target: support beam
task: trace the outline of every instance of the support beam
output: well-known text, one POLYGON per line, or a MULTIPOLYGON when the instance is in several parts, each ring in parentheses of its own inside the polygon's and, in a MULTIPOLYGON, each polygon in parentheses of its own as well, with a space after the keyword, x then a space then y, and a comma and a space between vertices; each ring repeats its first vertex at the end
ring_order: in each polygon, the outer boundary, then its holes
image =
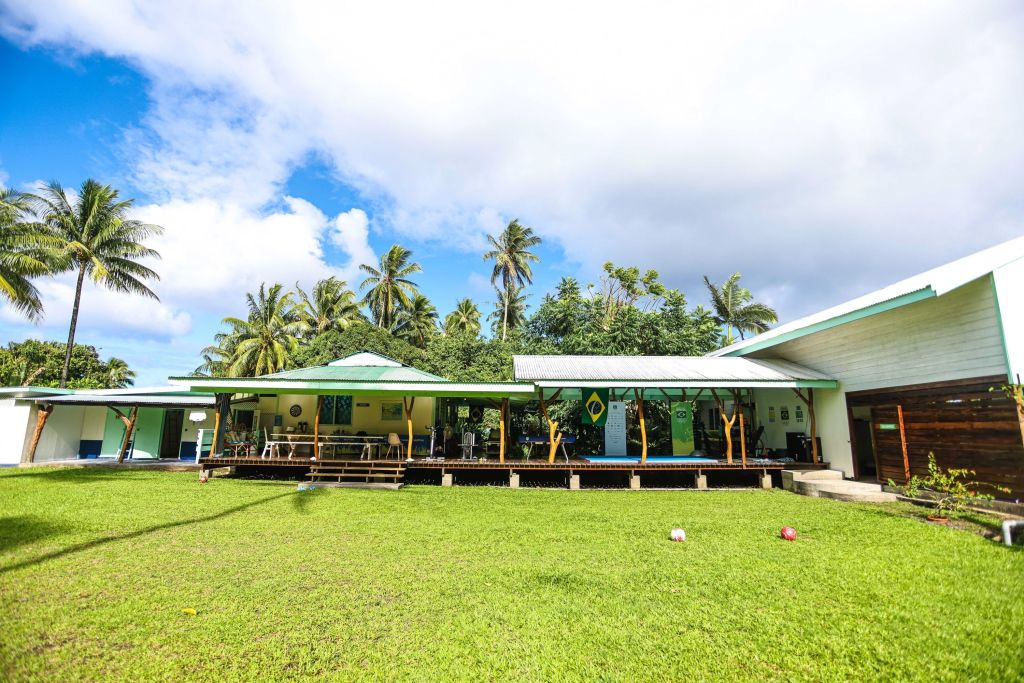
POLYGON ((36 451, 46 422, 52 413, 54 408, 54 404, 42 404, 38 407, 37 414, 37 421, 28 450, 23 461, 27 463, 33 463, 36 451))
POLYGON ((794 388, 793 392, 797 395, 807 408, 812 448, 812 462, 817 465, 820 461, 816 425, 816 417, 814 405, 813 388, 808 388, 806 396, 801 390, 794 388))
POLYGON ((902 453, 905 473, 905 481, 909 482, 911 476, 910 471, 907 442, 906 440, 904 419, 902 405, 897 403, 897 414, 900 433, 902 453))
POLYGON ((733 464, 733 447, 731 430, 737 416, 737 402, 734 397, 731 413, 728 417, 725 410, 724 401, 720 398, 715 390, 711 390, 712 395, 720 412, 721 418, 723 422, 723 432, 726 443, 726 456, 728 464, 733 464))
POLYGON ((504 464, 505 460, 506 438, 506 424, 508 412, 508 398, 503 398, 501 402, 499 421, 500 440, 499 445, 499 463, 504 464))
POLYGON ((403 404, 406 414, 408 436, 407 455, 407 460, 413 460, 413 433, 412 414, 415 402, 415 397, 410 397, 409 399, 403 398, 403 404))
MULTIPOLYGON (((549 463, 554 463, 556 457, 557 449, 561 441, 562 433, 558 431, 559 422, 552 421, 548 413, 542 390, 540 401, 540 408, 543 415, 549 426, 549 442, 550 446, 549 455, 549 463)), ((552 397, 548 399, 548 403, 556 401, 562 390, 558 389, 552 397)))
POLYGON ((314 422, 313 459, 319 461, 320 458, 319 441, 319 435, 320 417, 323 405, 324 397, 318 394, 314 422))
POLYGON ((641 464, 646 462, 648 446, 644 408, 643 390, 634 388, 634 395, 637 401, 638 415, 641 437, 641 464))

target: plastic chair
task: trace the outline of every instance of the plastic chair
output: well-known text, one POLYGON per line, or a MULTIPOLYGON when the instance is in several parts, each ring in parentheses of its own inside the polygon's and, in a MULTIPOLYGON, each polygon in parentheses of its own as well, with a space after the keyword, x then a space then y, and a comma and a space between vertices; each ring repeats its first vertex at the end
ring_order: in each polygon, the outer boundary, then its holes
POLYGON ((400 459, 403 446, 401 439, 397 433, 388 433, 388 449, 385 458, 390 458, 393 449, 397 448, 398 454, 398 459, 400 459))
POLYGON ((471 459, 475 445, 476 436, 475 432, 469 431, 464 433, 462 443, 462 459, 471 459))

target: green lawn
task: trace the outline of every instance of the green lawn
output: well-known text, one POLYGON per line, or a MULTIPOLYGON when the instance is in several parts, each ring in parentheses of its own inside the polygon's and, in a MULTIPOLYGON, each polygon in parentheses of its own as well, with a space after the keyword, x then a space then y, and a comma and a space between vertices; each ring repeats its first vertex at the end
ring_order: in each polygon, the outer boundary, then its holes
POLYGON ((7 680, 272 680, 300 678, 602 680, 681 679, 834 680, 1020 680, 1024 675, 1024 554, 970 533, 923 523, 905 506, 860 506, 772 491, 582 491, 415 487, 394 491, 326 490, 298 493, 294 483, 216 479, 199 486, 194 474, 104 470, 34 470, 0 471, 0 678, 7 680), (671 526, 683 526, 690 540, 677 545, 666 540, 671 526), (776 533, 786 523, 799 529, 798 542, 783 542, 776 533))

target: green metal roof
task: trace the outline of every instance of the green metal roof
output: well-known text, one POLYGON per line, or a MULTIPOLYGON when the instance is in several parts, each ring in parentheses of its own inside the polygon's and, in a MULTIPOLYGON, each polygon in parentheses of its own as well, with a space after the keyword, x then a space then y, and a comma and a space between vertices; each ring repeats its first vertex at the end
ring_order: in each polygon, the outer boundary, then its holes
POLYGON ((396 367, 386 366, 338 366, 326 365, 285 371, 262 376, 254 379, 276 381, 319 381, 354 382, 445 382, 444 378, 407 366, 396 367))

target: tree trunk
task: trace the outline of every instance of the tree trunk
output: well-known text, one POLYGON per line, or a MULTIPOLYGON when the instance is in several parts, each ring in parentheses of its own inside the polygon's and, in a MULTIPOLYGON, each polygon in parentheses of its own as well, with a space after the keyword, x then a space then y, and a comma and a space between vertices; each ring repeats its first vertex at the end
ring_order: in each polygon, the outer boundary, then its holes
POLYGON ((502 340, 505 341, 507 333, 508 302, 509 294, 507 287, 506 288, 504 299, 504 310, 503 314, 502 335, 502 340))
POLYGON ((117 411, 119 416, 125 424, 125 432, 121 447, 117 459, 118 464, 123 462, 128 450, 129 444, 133 437, 139 409, 138 406, 133 406, 130 415, 127 419, 117 411))
POLYGON ((37 422, 29 448, 24 458, 24 462, 33 463, 36 451, 45 423, 55 407, 51 404, 42 404, 37 411, 37 422))
POLYGON ((77 280, 76 289, 65 356, 59 387, 66 388, 70 365, 78 316, 85 273, 85 265, 80 263, 80 271, 77 280))

